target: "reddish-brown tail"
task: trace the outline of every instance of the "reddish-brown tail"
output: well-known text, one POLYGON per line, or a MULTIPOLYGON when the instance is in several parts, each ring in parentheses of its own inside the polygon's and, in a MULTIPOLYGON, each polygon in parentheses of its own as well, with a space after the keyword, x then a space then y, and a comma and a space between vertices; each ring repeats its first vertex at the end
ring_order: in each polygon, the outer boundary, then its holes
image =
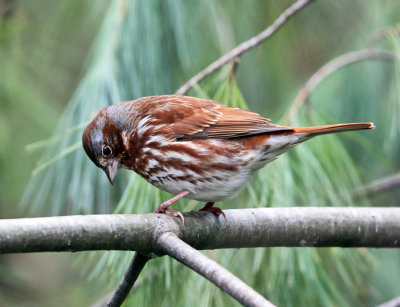
POLYGON ((325 134, 343 132, 357 130, 370 129, 374 129, 375 127, 373 123, 348 123, 344 124, 338 124, 321 126, 309 127, 295 127, 293 128, 296 134, 297 133, 305 133, 310 134, 313 136, 325 134))

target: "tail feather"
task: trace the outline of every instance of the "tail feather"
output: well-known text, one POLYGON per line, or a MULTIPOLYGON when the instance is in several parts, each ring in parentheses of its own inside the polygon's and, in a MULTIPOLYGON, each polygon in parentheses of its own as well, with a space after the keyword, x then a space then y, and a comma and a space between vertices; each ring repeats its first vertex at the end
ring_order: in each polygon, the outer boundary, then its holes
POLYGON ((350 131, 368 129, 374 129, 375 127, 373 123, 348 123, 344 124, 339 124, 329 125, 310 127, 293 127, 294 131, 294 133, 304 133, 309 134, 312 136, 334 133, 350 131))

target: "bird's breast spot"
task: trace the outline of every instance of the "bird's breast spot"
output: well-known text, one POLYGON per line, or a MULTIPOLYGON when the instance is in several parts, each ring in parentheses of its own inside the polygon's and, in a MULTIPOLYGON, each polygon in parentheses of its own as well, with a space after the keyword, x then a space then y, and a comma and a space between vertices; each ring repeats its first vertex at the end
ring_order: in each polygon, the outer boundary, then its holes
POLYGON ((162 152, 158 150, 153 148, 146 147, 143 149, 143 153, 146 154, 150 153, 152 155, 159 156, 163 156, 163 153, 162 152))
POLYGON ((142 119, 141 119, 137 125, 136 129, 138 136, 141 136, 151 127, 147 124, 150 118, 150 116, 147 116, 142 119))
POLYGON ((161 144, 165 142, 166 142, 166 138, 162 135, 158 134, 152 134, 146 142, 145 144, 147 144, 145 145, 153 143, 157 144, 161 144))
POLYGON ((156 166, 158 166, 159 162, 158 161, 153 159, 149 159, 148 162, 146 169, 146 171, 148 171, 156 166))
POLYGON ((184 161, 180 164, 183 165, 188 165, 190 161, 190 163, 198 163, 199 161, 197 157, 193 155, 188 154, 183 152, 182 153, 175 151, 167 151, 165 155, 164 153, 163 159, 166 161, 168 161, 172 159, 175 160, 177 160, 184 161))

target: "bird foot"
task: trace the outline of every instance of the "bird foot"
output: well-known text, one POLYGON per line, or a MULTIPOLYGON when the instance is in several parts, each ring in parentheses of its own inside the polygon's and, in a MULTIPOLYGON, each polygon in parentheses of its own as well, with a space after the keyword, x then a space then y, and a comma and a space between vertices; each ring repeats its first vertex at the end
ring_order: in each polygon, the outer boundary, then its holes
POLYGON ((175 196, 159 205, 153 212, 154 213, 164 213, 169 214, 173 216, 175 216, 181 219, 182 223, 184 223, 184 219, 183 215, 180 211, 173 209, 168 209, 169 206, 179 199, 185 196, 190 193, 188 191, 184 191, 175 196))
POLYGON ((198 210, 201 211, 206 211, 214 213, 217 217, 221 215, 224 217, 225 223, 226 221, 226 216, 222 209, 218 208, 219 207, 214 207, 214 202, 207 202, 205 206, 198 210))
POLYGON ((177 217, 181 219, 182 223, 184 223, 184 219, 183 215, 180 211, 173 209, 169 209, 161 207, 162 206, 161 204, 158 208, 153 211, 153 213, 162 213, 169 214, 173 216, 177 217))

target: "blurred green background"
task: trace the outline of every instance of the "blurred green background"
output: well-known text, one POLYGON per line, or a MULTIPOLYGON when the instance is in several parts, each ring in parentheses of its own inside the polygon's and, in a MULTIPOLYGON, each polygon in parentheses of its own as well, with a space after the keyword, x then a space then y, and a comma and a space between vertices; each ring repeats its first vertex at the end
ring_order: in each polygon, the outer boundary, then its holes
MULTIPOLYGON (((292 1, 255 0, 241 1, 126 0, 100 1, 1 0, 0 5, 0 210, 1 218, 118 212, 143 213, 152 211, 169 194, 158 191, 133 174, 121 171, 114 187, 110 186, 105 176, 86 157, 79 143, 83 127, 102 106, 149 95, 174 93, 184 82, 221 55, 269 26, 292 1)), ((291 124, 302 125, 365 121, 374 121, 377 130, 320 137, 301 145, 262 170, 241 195, 229 203, 229 207, 299 206, 318 205, 398 206, 400 202, 399 188, 366 198, 354 198, 354 189, 382 177, 400 172, 400 76, 398 63, 387 61, 363 61, 341 69, 327 78, 314 90, 306 106, 294 113, 291 124)), ((396 0, 316 1, 299 13, 271 38, 242 57, 233 78, 229 78, 231 63, 190 90, 189 95, 208 97, 230 105, 248 107, 282 124, 286 123, 292 102, 309 77, 323 65, 336 57, 351 51, 364 49, 371 45, 400 55, 400 2, 396 0)), ((272 248, 268 249, 214 251, 205 252, 279 306, 371 306, 400 295, 400 256, 397 250, 272 248)), ((95 252, 75 254, 4 255, 0 259, 0 305, 27 306, 85 306, 95 302, 108 293, 121 277, 132 255, 118 252, 95 252)), ((160 258, 149 263, 142 275, 142 284, 125 305, 195 306, 216 306, 236 304, 232 299, 189 270, 167 258, 160 258)), ((201 204, 183 199, 176 207, 182 210, 197 210, 201 204)))

